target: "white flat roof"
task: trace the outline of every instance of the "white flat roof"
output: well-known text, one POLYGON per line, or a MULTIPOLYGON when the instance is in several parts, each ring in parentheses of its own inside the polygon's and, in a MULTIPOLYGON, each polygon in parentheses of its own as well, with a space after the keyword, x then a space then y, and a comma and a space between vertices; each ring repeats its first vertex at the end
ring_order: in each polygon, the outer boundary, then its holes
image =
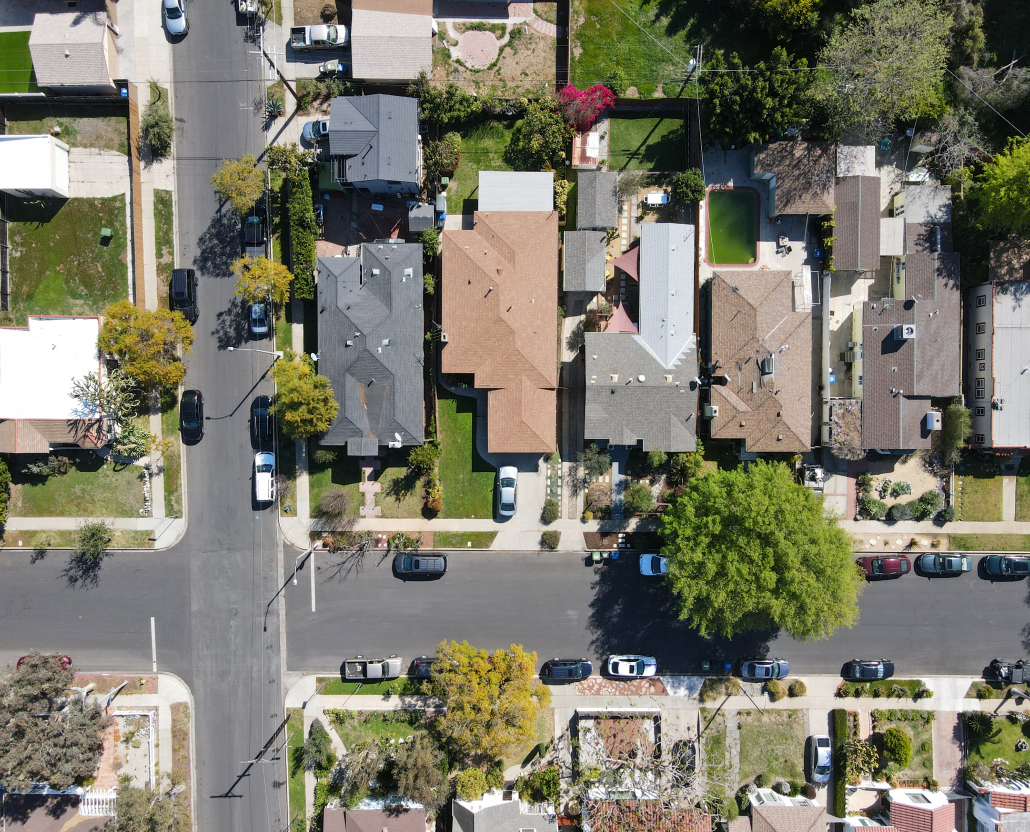
POLYGON ((68 146, 49 135, 0 135, 0 189, 10 190, 21 189, 29 190, 50 189, 56 185, 67 192, 68 186, 68 146))
POLYGON ((900 256, 905 254, 905 217, 900 217, 880 218, 880 256, 900 256))
POLYGON ((842 146, 837 147, 837 177, 860 176, 877 176, 875 152, 875 146, 868 145, 864 146, 842 146))
POLYGON ((1024 282, 1000 283, 995 284, 994 297, 993 368, 994 382, 994 400, 1002 409, 990 408, 992 442, 995 447, 1024 447, 1030 445, 1030 298, 1024 293, 1030 288, 1030 284, 1024 282))
POLYGON ((478 210, 482 212, 497 211, 541 211, 548 212, 554 210, 554 172, 479 171, 478 210))
POLYGON ((96 411, 85 410, 79 402, 71 397, 72 381, 91 372, 100 372, 97 345, 100 323, 96 317, 70 318, 28 317, 28 328, 0 328, 0 419, 78 419, 96 417, 96 411))

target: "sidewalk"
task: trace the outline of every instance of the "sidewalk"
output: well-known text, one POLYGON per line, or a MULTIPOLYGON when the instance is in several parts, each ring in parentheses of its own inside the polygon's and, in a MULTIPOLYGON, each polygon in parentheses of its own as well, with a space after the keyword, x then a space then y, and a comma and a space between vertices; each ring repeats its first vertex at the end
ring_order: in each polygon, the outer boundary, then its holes
MULTIPOLYGON (((6 531, 39 531, 62 530, 74 531, 84 522, 104 522, 115 530, 146 531, 156 532, 156 538, 153 549, 157 550, 169 548, 177 542, 185 532, 186 522, 181 518, 160 518, 152 517, 136 519, 132 518, 48 517, 9 517, 5 525, 6 531)), ((8 548, 13 548, 21 543, 12 541, 8 548)))

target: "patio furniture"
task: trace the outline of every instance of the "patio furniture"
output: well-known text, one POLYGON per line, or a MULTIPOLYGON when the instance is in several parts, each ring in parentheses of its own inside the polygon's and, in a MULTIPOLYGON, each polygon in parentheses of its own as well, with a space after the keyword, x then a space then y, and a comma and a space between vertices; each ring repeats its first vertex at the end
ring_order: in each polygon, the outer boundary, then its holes
POLYGON ((786 247, 788 244, 788 238, 783 235, 779 235, 778 240, 778 245, 781 247, 786 247))

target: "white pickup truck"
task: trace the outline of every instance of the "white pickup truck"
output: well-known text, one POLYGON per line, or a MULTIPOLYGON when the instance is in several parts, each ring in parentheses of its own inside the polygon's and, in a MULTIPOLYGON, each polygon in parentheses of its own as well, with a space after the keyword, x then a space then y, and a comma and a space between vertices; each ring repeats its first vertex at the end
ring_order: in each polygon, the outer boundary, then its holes
POLYGON ((394 679, 401 675, 402 661, 399 657, 393 655, 385 659, 366 659, 362 656, 346 660, 344 664, 344 675, 346 680, 358 681, 378 681, 394 679))
POLYGON ((296 50, 331 49, 344 46, 347 41, 347 30, 346 26, 331 24, 326 25, 311 25, 291 27, 291 46, 296 50))

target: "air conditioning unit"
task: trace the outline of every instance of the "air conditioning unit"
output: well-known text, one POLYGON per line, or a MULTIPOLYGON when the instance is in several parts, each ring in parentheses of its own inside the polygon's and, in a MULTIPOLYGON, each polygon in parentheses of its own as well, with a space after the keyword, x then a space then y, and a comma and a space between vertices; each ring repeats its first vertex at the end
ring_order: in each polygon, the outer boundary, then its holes
POLYGON ((910 340, 916 338, 916 328, 914 324, 901 324, 896 326, 895 331, 896 338, 900 340, 910 340))
POLYGON ((716 405, 710 405, 704 405, 703 412, 703 417, 710 420, 718 417, 719 413, 719 407, 716 405))

